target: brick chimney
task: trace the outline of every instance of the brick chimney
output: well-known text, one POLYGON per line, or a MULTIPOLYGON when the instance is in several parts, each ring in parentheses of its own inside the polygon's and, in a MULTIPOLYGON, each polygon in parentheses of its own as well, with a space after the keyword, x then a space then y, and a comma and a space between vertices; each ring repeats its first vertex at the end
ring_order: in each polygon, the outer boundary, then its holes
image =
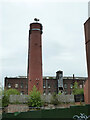
POLYGON ((28 95, 29 93, 32 89, 34 85, 38 88, 36 89, 39 90, 42 94, 43 92, 43 85, 42 70, 42 24, 38 23, 39 22, 35 22, 30 24, 29 37, 29 41, 28 56, 28 95))

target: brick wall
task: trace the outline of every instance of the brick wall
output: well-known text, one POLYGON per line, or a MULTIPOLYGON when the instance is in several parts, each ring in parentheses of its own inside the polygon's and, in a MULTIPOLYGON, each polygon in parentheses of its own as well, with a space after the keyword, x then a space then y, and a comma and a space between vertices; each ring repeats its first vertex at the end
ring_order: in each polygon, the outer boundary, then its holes
POLYGON ((29 109, 28 105, 24 104, 12 105, 11 104, 9 105, 8 106, 5 111, 7 113, 20 112, 25 112, 29 110, 29 109))
POLYGON ((89 95, 88 90, 88 79, 85 83, 84 88, 84 93, 85 103, 88 104, 88 93, 89 95))
MULTIPOLYGON (((5 88, 8 89, 9 89, 9 87, 14 89, 18 89, 16 90, 20 91, 20 93, 24 94, 28 94, 28 87, 27 89, 28 85, 27 87, 28 81, 28 79, 26 78, 7 78, 6 76, 5 81, 5 88), (18 87, 15 87, 16 84, 18 84, 18 87), (10 83, 11 86, 9 86, 10 83)), ((51 78, 47 78, 49 79, 45 78, 43 80, 43 94, 49 95, 48 94, 58 93, 58 86, 57 79, 52 77, 51 78)), ((72 79, 74 78, 67 77, 65 78, 64 76, 63 81, 63 86, 64 84, 63 90, 65 93, 66 94, 71 94, 72 92, 71 83, 72 85, 74 80, 74 82, 78 82, 79 87, 81 85, 83 88, 84 83, 86 80, 86 78, 84 78, 80 79, 82 78, 75 79, 77 78, 72 79), (67 88, 65 88, 65 84, 67 84, 67 88)))
POLYGON ((18 90, 21 94, 28 94, 28 79, 26 78, 9 78, 5 77, 5 87, 7 90, 11 88, 18 90))

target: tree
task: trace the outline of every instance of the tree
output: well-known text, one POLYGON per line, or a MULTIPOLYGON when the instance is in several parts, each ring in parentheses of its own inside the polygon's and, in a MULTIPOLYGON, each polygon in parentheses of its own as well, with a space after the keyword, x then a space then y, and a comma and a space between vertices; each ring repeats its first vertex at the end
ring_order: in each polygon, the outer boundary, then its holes
POLYGON ((0 108, 2 105, 2 86, 0 86, 0 108))
POLYGON ((2 87, 0 85, 0 96, 2 96, 2 87))
POLYGON ((41 107, 42 105, 41 95, 40 91, 37 91, 37 89, 35 85, 34 85, 32 90, 29 95, 28 104, 29 107, 41 107))
POLYGON ((18 90, 14 89, 9 89, 4 91, 4 95, 10 96, 11 95, 20 95, 20 92, 18 90))
POLYGON ((75 95, 77 92, 78 87, 78 83, 76 82, 75 81, 73 88, 73 94, 75 95))
POLYGON ((3 108, 4 107, 8 106, 9 103, 9 99, 10 95, 20 95, 20 92, 18 90, 14 89, 7 89, 9 90, 5 90, 3 91, 2 104, 3 108))
POLYGON ((78 84, 79 83, 75 82, 73 88, 73 94, 75 95, 79 94, 83 94, 84 92, 83 88, 79 88, 78 84))

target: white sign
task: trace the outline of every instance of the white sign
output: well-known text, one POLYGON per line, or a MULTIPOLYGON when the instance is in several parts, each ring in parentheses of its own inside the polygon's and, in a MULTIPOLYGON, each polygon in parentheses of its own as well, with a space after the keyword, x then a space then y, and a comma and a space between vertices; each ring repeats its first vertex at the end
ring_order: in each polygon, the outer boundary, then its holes
POLYGON ((90 118, 90 114, 89 116, 86 116, 84 113, 80 113, 80 116, 76 115, 73 116, 74 119, 79 120, 88 120, 86 119, 90 118))

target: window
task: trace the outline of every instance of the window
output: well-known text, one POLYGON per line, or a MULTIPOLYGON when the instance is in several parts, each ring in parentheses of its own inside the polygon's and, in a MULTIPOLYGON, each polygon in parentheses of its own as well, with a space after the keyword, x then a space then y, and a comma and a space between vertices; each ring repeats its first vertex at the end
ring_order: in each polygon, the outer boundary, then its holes
POLYGON ((49 79, 49 77, 46 77, 46 79, 49 79))
POLYGON ((22 90, 20 94, 23 95, 24 94, 24 90, 23 92, 22 90))
POLYGON ((45 81, 43 81, 43 88, 46 88, 45 83, 45 81))
POLYGON ((39 84, 37 81, 37 86, 39 84))
POLYGON ((43 95, 46 95, 45 91, 44 90, 43 95))
POLYGON ((50 84, 48 84, 48 88, 50 88, 50 84))
POLYGON ((22 82, 21 84, 21 88, 25 87, 24 86, 22 82))
POLYGON ((71 90, 73 88, 73 84, 71 82, 70 86, 71 90))
POLYGON ((73 93, 71 89, 70 94, 72 94, 73 93))
POLYGON ((80 88, 82 88, 82 84, 80 84, 80 88))
POLYGON ((11 84, 9 82, 8 84, 8 88, 11 88, 11 84))
POLYGON ((64 90, 66 91, 64 91, 65 95, 68 94, 68 91, 64 90))
POLYGON ((28 85, 26 83, 26 88, 28 88, 28 85))
POLYGON ((51 91, 50 92, 49 90, 48 95, 51 95, 51 91))
POLYGON ((18 88, 18 84, 15 84, 15 88, 18 88))
POLYGON ((67 84, 64 84, 64 88, 67 88, 67 84))
POLYGON ((57 88, 57 84, 54 84, 54 87, 57 88))
POLYGON ((56 91, 53 92, 56 93, 56 91))

